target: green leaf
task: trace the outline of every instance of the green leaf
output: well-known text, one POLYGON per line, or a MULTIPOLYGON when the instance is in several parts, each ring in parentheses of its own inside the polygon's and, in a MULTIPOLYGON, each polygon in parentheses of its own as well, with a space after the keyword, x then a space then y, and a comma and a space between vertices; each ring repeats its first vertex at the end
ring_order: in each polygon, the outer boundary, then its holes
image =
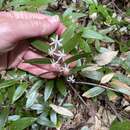
POLYGON ((34 58, 36 59, 32 59, 25 61, 26 63, 35 64, 50 64, 51 62, 52 61, 48 58, 34 58))
POLYGON ((54 81, 52 80, 50 80, 46 82, 46 85, 44 93, 44 101, 47 101, 49 98, 52 92, 54 85, 54 81))
POLYGON ((34 91, 36 91, 41 87, 43 86, 44 82, 44 80, 39 80, 35 82, 32 86, 28 93, 29 94, 30 94, 34 91))
POLYGON ((15 80, 8 80, 4 81, 1 81, 0 84, 0 89, 9 87, 14 85, 18 82, 15 80))
POLYGON ((44 113, 40 115, 37 121, 37 123, 39 123, 41 125, 49 127, 55 127, 54 123, 50 121, 47 117, 46 113, 44 113))
POLYGON ((103 75, 103 73, 98 71, 83 71, 81 72, 82 76, 87 77, 87 78, 95 80, 100 81, 103 75))
POLYGON ((52 122, 56 125, 57 123, 57 115, 53 110, 50 115, 50 118, 52 122))
POLYGON ((3 6, 3 4, 5 0, 0 0, 0 10, 3 6))
POLYGON ((66 60, 65 61, 66 64, 68 64, 72 62, 80 59, 86 57, 86 53, 80 52, 79 53, 74 55, 75 56, 72 56, 66 60))
POLYGON ((23 95, 26 90, 28 86, 28 84, 26 83, 21 83, 17 88, 13 96, 12 103, 14 103, 16 101, 23 95))
POLYGON ((82 39, 80 39, 79 43, 80 41, 80 48, 82 49, 87 53, 91 53, 91 49, 88 43, 86 43, 88 42, 82 39))
POLYGON ((62 37, 63 41, 62 42, 63 44, 67 44, 70 39, 74 36, 75 26, 73 26, 69 27, 63 34, 62 37))
POLYGON ((87 28, 85 28, 82 35, 83 37, 89 39, 87 38, 100 40, 106 42, 114 42, 114 40, 113 40, 107 36, 104 35, 100 33, 95 31, 96 30, 91 30, 87 28))
POLYGON ((67 109, 63 107, 54 105, 55 104, 50 104, 49 106, 57 113, 61 115, 68 116, 69 117, 73 117, 74 116, 72 112, 67 109))
POLYGON ((32 87, 27 94, 26 108, 28 108, 32 106, 36 100, 38 95, 37 90, 43 85, 44 81, 43 80, 39 80, 35 82, 32 87))
POLYGON ((19 119, 20 119, 20 115, 10 115, 12 116, 8 116, 8 121, 15 121, 19 119))
POLYGON ((3 126, 4 127, 8 117, 9 112, 8 114, 8 109, 5 107, 0 113, 0 130, 2 130, 3 126))
POLYGON ((26 104, 26 108, 28 108, 32 106, 36 100, 38 95, 37 91, 33 91, 32 94, 31 92, 27 98, 26 104))
POLYGON ((105 89, 100 87, 95 87, 93 88, 88 90, 87 92, 83 93, 82 97, 83 96, 89 98, 91 98, 97 96, 105 91, 105 89))
POLYGON ((64 81, 61 79, 60 79, 56 81, 56 86, 58 91, 64 96, 67 94, 66 87, 64 81))
POLYGON ((110 130, 130 130, 130 121, 128 120, 124 120, 121 122, 117 120, 115 120, 112 124, 110 128, 110 130))
POLYGON ((79 45, 79 41, 80 35, 79 34, 75 34, 72 38, 73 39, 71 39, 67 42, 63 44, 63 48, 66 53, 68 53, 75 48, 78 43, 79 45))
POLYGON ((42 52, 47 53, 48 53, 48 49, 51 47, 43 42, 44 41, 38 40, 36 40, 32 42, 31 45, 35 48, 42 52))
POLYGON ((113 79, 111 83, 112 86, 116 91, 130 96, 130 87, 126 84, 118 80, 113 79))
POLYGON ((25 117, 21 118, 15 121, 12 121, 10 125, 11 130, 23 130, 28 127, 34 122, 38 119, 37 118, 29 117, 25 117))

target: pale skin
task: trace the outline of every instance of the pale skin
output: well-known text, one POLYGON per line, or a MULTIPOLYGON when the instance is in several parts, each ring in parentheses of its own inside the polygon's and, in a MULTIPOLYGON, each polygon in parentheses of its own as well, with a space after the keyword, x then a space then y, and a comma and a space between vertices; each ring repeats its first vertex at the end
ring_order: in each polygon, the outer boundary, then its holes
POLYGON ((36 37, 42 37, 50 34, 55 32, 56 34, 60 35, 64 32, 65 28, 65 27, 60 21, 59 17, 57 16, 49 16, 37 13, 21 12, 16 12, 12 11, 14 12, 0 12, 0 71, 2 71, 6 69, 17 68, 21 69, 28 72, 40 77, 50 79, 55 78, 60 72, 60 67, 62 67, 58 64, 53 64, 37 65, 33 65, 26 63, 24 63, 25 60, 42 57, 41 56, 41 55, 30 47, 30 45, 26 39, 36 37))

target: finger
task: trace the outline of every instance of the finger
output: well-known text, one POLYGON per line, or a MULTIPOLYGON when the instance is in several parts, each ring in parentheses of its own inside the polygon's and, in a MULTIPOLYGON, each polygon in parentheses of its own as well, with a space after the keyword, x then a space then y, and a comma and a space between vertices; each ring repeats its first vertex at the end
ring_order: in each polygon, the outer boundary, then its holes
MULTIPOLYGON (((52 16, 50 16, 38 13, 32 13, 24 11, 16 12, 18 11, 12 11, 8 12, 4 11, 1 11, 0 14, 0 18, 7 18, 15 20, 13 19, 31 20, 46 20, 44 19, 49 20, 53 19, 52 18, 52 16)), ((59 27, 57 29, 56 33, 59 35, 63 34, 63 33, 66 29, 66 27, 61 23, 59 23, 59 27)))
MULTIPOLYGON (((50 72, 60 72, 61 68, 62 67, 58 64, 36 64, 37 67, 48 70, 50 72)), ((27 60, 38 58, 43 58, 43 56, 41 56, 41 55, 37 53, 32 50, 28 50, 28 52, 24 55, 23 59, 26 61, 27 60)))
POLYGON ((59 35, 61 35, 65 32, 66 28, 62 23, 60 23, 58 29, 56 30, 56 34, 59 35))
POLYGON ((51 79, 55 78, 57 76, 53 73, 51 73, 46 70, 36 67, 38 66, 27 64, 29 63, 20 63, 18 66, 19 69, 26 71, 34 75, 42 77, 42 78, 51 79))
POLYGON ((34 13, 23 11, 18 12, 16 11, 9 11, 11 12, 2 11, 0 12, 0 17, 8 18, 12 19, 10 18, 15 19, 21 19, 25 20, 38 19, 40 20, 41 18, 41 20, 46 19, 48 19, 52 17, 50 16, 38 13, 34 13))
POLYGON ((5 54, 0 54, 0 71, 8 69, 7 68, 7 54, 3 53, 5 54))
POLYGON ((8 69, 12 68, 16 68, 17 67, 19 63, 23 61, 23 57, 27 51, 29 46, 28 47, 28 43, 26 42, 20 42, 15 48, 13 51, 9 52, 8 53, 8 69))
POLYGON ((54 73, 50 72, 51 73, 48 73, 40 75, 41 78, 49 79, 53 79, 57 77, 58 76, 54 73))
POLYGON ((48 35, 54 32, 58 29, 60 21, 59 22, 59 17, 57 16, 52 17, 50 20, 17 20, 13 21, 12 26, 11 24, 12 31, 16 38, 15 40, 19 40, 28 38, 33 37, 48 35), (17 24, 17 28, 16 26, 17 24))

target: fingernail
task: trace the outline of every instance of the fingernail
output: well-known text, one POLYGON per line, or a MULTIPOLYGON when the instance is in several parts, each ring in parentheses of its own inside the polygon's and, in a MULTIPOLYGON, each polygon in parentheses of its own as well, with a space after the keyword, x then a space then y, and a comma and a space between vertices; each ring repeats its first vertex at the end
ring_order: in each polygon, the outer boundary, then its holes
POLYGON ((59 21, 59 17, 60 16, 57 15, 53 16, 50 20, 51 23, 54 23, 59 21))

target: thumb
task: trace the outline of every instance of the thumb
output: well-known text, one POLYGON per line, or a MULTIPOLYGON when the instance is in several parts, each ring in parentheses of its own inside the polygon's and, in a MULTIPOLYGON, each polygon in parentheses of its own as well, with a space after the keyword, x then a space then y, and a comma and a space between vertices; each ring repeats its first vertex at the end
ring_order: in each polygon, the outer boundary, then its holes
POLYGON ((39 36, 48 35, 56 31, 58 28, 60 24, 60 21, 58 16, 52 16, 54 17, 49 17, 51 18, 42 20, 40 19, 24 20, 20 19, 17 20, 17 18, 13 23, 12 30, 15 37, 15 41, 16 39, 19 40, 25 38, 35 37, 39 36))

